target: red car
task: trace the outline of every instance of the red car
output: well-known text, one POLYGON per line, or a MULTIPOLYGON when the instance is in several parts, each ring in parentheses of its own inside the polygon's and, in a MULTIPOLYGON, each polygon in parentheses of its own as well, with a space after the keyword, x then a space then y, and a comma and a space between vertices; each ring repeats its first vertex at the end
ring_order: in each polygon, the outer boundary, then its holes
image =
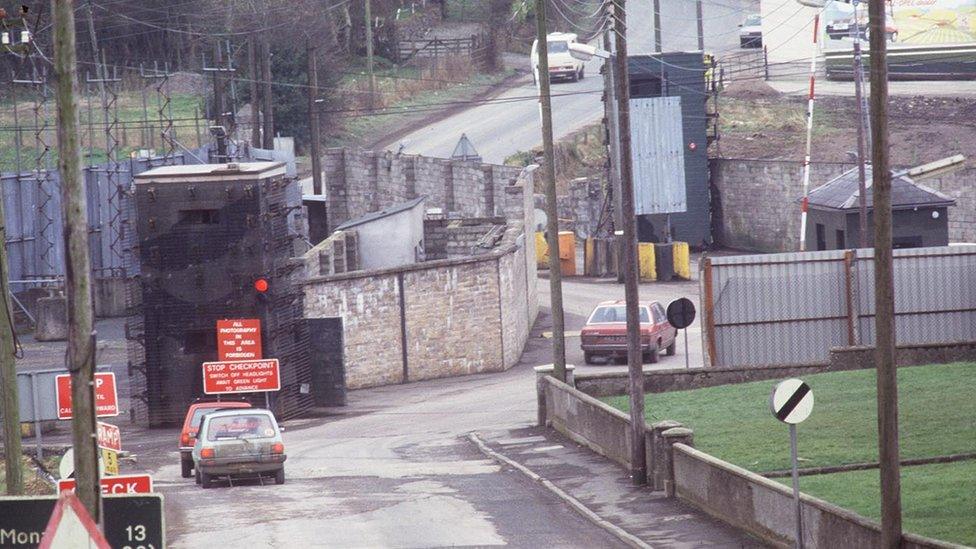
MULTIPOLYGON (((627 357, 626 309, 624 301, 607 301, 600 304, 594 309, 581 332, 581 346, 586 364, 593 364, 594 356, 603 356, 607 362, 618 356, 627 357)), ((668 356, 674 355, 677 330, 668 322, 664 308, 658 301, 640 302, 641 344, 644 362, 657 363, 660 352, 663 348, 668 356)))
POLYGON ((180 436, 179 447, 181 458, 181 474, 183 478, 191 478, 193 469, 192 451, 195 442, 194 437, 200 424, 200 420, 204 414, 218 410, 241 408, 250 408, 251 406, 248 402, 236 401, 206 401, 191 404, 186 414, 180 436))

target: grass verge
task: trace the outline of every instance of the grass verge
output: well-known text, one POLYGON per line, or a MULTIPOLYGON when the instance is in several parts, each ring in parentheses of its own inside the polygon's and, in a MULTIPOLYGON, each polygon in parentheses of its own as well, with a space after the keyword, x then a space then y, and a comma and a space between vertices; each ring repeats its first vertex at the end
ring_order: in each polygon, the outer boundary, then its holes
MULTIPOLYGON (((35 463, 30 459, 25 456, 22 461, 24 472, 25 495, 47 495, 54 494, 55 490, 47 482, 41 475, 35 463)), ((0 495, 6 495, 7 488, 5 467, 0 464, 0 495)), ((56 471, 61 458, 59 456, 43 460, 46 468, 50 471, 56 471)))
MULTIPOLYGON (((905 467, 901 468, 902 501, 905 530, 926 536, 968 545, 976 545, 976 461, 971 460, 962 462, 905 467)), ((880 520, 879 499, 879 476, 877 470, 861 471, 804 477, 800 479, 802 491, 841 506, 869 518, 880 520)), ((776 479, 789 486, 790 478, 776 479)))

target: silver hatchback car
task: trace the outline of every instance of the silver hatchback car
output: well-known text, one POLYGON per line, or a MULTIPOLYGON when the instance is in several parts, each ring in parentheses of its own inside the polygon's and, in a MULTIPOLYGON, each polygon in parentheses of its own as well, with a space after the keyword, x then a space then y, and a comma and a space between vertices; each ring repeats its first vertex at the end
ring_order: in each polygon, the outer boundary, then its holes
POLYGON ((242 477, 255 478, 274 477, 276 484, 284 484, 284 464, 286 456, 280 428, 271 412, 265 409, 248 408, 216 411, 203 415, 192 451, 196 480, 203 488, 211 488, 216 477, 242 477))

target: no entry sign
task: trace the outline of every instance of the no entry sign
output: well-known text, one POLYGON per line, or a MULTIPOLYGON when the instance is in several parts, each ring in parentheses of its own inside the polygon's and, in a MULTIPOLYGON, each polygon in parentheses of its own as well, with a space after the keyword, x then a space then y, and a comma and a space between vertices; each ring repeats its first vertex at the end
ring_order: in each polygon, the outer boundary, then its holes
POLYGON ((262 353, 261 328, 260 319, 231 319, 217 321, 217 340, 219 361, 231 361, 258 360, 263 358, 262 353))
MULTIPOLYGON (((119 415, 116 379, 114 373, 95 373, 95 404, 97 417, 111 417, 119 415)), ((58 419, 63 420, 72 418, 71 375, 59 375, 55 377, 56 397, 58 405, 58 419)))
POLYGON ((696 314, 696 310, 693 302, 687 298, 682 297, 673 301, 668 305, 666 313, 669 322, 674 328, 681 329, 685 329, 693 323, 696 314))
MULTIPOLYGON (((121 494, 152 493, 153 489, 153 483, 150 475, 141 474, 139 475, 123 475, 100 478, 101 490, 104 495, 121 494)), ((64 479, 58 481, 58 493, 76 489, 76 479, 64 479)))
POLYGON ((770 398, 770 409, 774 416, 779 420, 785 423, 795 425, 807 419, 813 409, 814 399, 812 391, 806 383, 798 379, 788 379, 779 383, 775 388, 770 398))
POLYGON ((277 391, 281 389, 279 363, 277 359, 265 359, 263 360, 219 362, 207 362, 203 364, 204 393, 209 394, 217 394, 259 392, 277 391))

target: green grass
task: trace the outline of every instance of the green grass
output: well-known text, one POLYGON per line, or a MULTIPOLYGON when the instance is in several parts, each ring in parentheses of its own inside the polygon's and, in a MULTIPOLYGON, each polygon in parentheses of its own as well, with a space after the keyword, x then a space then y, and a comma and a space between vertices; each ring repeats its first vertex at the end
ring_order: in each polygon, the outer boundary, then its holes
MULTIPOLYGON (((961 544, 976 545, 976 461, 971 460, 962 462, 905 467, 901 468, 903 518, 905 531, 961 544)), ((871 519, 880 520, 879 501, 879 478, 877 470, 861 471, 804 477, 800 479, 802 491, 856 512, 871 519)), ((776 479, 789 486, 790 478, 776 479)))
MULTIPOLYGON (((765 381, 646 396, 646 416, 651 423, 667 418, 681 422, 693 429, 696 448, 759 473, 789 468, 789 439, 787 426, 774 419, 768 409, 768 397, 777 381, 765 381)), ((899 368, 898 373, 901 459, 930 457, 976 451, 976 400, 971 396, 976 369, 974 362, 899 368)), ((798 443, 801 468, 877 461, 876 389, 874 369, 804 376, 813 391, 816 403, 811 417, 798 426, 798 443)), ((926 536, 976 545, 976 461, 902 467, 903 507, 906 529, 926 536)), ((878 519, 878 470, 801 477, 801 490, 871 518, 878 519)), ((625 412, 629 408, 626 396, 604 399, 625 412)), ((789 486, 789 478, 777 479, 789 486)))
MULTIPOLYGON (((696 447, 722 459, 759 472, 789 468, 789 440, 787 427, 773 418, 768 409, 768 398, 775 380, 662 394, 648 394, 645 401, 648 421, 667 419, 680 421, 694 430, 696 447)), ((976 363, 899 368, 900 440, 902 458, 918 458, 976 451, 976 400, 972 396, 973 380, 976 376, 976 363)), ((875 374, 873 369, 812 375, 804 378, 814 391, 815 404, 812 416, 798 427, 801 468, 877 461, 877 440, 875 374)), ((628 407, 626 396, 607 399, 613 406, 626 411, 628 407)))
MULTIPOLYGON (((49 485, 38 473, 39 473, 34 462, 25 456, 22 460, 22 464, 24 473, 24 479, 25 495, 46 495, 54 493, 54 488, 49 485)), ((0 495, 7 495, 6 472, 2 456, 0 454, 0 495)), ((44 459, 45 467, 50 471, 57 471, 61 456, 44 459)))

